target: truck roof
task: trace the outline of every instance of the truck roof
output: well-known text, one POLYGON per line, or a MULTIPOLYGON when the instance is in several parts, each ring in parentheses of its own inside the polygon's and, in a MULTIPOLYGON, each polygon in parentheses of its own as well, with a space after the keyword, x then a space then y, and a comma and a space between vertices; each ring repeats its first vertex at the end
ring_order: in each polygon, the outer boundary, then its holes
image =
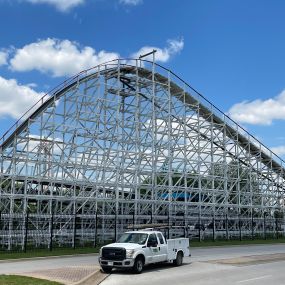
POLYGON ((143 233, 147 234, 156 233, 161 233, 161 231, 152 230, 150 229, 145 229, 147 230, 142 230, 132 231, 128 231, 125 233, 143 233))

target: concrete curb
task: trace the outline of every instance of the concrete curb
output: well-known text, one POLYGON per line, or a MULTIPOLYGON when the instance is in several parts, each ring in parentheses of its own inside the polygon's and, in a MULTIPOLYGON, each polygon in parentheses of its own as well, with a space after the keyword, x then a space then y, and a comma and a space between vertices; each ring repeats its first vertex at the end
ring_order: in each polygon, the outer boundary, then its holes
POLYGON ((98 256, 98 253, 86 253, 88 254, 83 253, 85 254, 81 254, 63 255, 50 256, 36 257, 29 257, 13 259, 0 259, 0 263, 6 263, 19 262, 23 261, 38 260, 50 259, 63 258, 67 258, 81 256, 98 256))
POLYGON ((96 271, 87 276, 81 280, 77 282, 72 284, 73 285, 97 285, 99 284, 107 278, 110 274, 101 273, 103 272, 100 269, 96 271))

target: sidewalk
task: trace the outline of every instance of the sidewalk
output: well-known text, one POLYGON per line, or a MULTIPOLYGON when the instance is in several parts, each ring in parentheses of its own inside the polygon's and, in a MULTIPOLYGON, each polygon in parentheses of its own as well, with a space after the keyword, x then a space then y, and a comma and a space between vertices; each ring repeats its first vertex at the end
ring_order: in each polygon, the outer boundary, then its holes
POLYGON ((108 277, 108 274, 102 273, 99 266, 92 265, 88 266, 76 266, 64 267, 55 269, 39 270, 30 272, 18 273, 18 275, 26 276, 54 281, 67 285, 94 285, 98 284, 108 277))

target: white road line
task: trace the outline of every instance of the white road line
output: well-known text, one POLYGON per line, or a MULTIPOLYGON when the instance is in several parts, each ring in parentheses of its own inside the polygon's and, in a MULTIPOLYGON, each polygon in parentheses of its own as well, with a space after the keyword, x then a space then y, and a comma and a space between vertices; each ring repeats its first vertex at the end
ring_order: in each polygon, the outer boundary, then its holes
POLYGON ((243 280, 235 282, 238 283, 236 284, 243 283, 253 281, 266 278, 272 277, 272 275, 264 275, 266 276, 262 276, 254 278, 243 280))

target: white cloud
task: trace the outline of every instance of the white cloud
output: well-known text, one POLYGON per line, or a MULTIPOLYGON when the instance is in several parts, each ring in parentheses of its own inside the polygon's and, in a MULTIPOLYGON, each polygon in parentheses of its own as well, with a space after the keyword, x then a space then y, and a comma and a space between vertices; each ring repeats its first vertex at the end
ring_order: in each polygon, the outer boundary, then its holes
POLYGON ((85 0, 26 0, 24 1, 29 2, 33 4, 47 4, 55 6, 59 11, 65 12, 85 2, 85 0))
MULTIPOLYGON (((121 57, 117 52, 109 52, 102 50, 98 52, 90 46, 81 47, 78 43, 67 40, 52 39, 48 38, 34 43, 29 44, 19 49, 15 50, 15 53, 13 57, 10 61, 10 68, 15 71, 26 71, 37 70, 43 73, 48 73, 55 77, 62 76, 71 76, 83 70, 93 67, 97 65, 121 57)), ((179 40, 167 40, 167 47, 162 49, 160 48, 147 46, 143 47, 131 56, 137 58, 139 55, 144 54, 154 49, 157 49, 156 60, 162 62, 167 62, 170 58, 172 56, 180 52, 183 48, 184 44, 183 39, 179 40)))
POLYGON ((135 6, 140 4, 144 1, 142 0, 119 0, 119 3, 122 4, 126 5, 135 6))
POLYGON ((6 116, 10 116, 17 119, 27 110, 34 104, 39 100, 40 100, 44 93, 39 93, 35 91, 28 86, 23 85, 19 85, 15 79, 6 79, 0 76, 0 116, 2 117, 6 116))
POLYGON ((285 145, 282 146, 272 147, 271 148, 271 149, 276 155, 281 156, 285 155, 285 145))
POLYGON ((0 51, 0 66, 3 65, 7 64, 8 53, 3 51, 0 51))
POLYGON ((250 102, 246 101, 233 105, 228 112, 229 116, 233 119, 239 122, 244 123, 259 125, 271 125, 273 120, 285 120, 285 89, 282 93, 275 97, 266 100, 262 100, 258 99, 250 102))
MULTIPOLYGON (((174 39, 171 39, 167 41, 167 45, 166 47, 162 49, 157 47, 151 46, 145 46, 143 47, 138 51, 131 56, 134 58, 139 58, 140 55, 146 54, 152 51, 153 50, 157 50, 156 54, 155 52, 155 57, 156 61, 165 62, 167 62, 170 58, 172 56, 178 53, 183 49, 184 45, 184 40, 182 39, 178 40, 174 39)), ((145 58, 143 59, 152 60, 152 55, 145 58)))
POLYGON ((16 50, 16 52, 10 63, 12 70, 19 71, 26 71, 37 70, 44 73, 50 73, 54 76, 60 76, 73 75, 85 69, 90 68, 99 64, 119 57, 118 53, 102 51, 97 52, 92 48, 88 46, 81 48, 78 43, 65 40, 52 39, 48 38, 48 39, 29 44, 20 49, 16 50))

